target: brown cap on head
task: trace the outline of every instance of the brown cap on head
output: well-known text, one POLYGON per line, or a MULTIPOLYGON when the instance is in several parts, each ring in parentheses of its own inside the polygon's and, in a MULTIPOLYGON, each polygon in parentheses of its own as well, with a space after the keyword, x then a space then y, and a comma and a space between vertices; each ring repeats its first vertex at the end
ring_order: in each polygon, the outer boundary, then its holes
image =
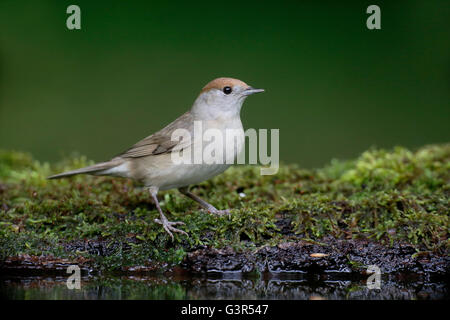
POLYGON ((200 93, 206 92, 212 89, 216 89, 221 90, 225 87, 227 86, 232 87, 238 85, 244 88, 250 87, 247 84, 240 80, 232 78, 221 77, 213 80, 210 82, 204 87, 203 88, 200 93))

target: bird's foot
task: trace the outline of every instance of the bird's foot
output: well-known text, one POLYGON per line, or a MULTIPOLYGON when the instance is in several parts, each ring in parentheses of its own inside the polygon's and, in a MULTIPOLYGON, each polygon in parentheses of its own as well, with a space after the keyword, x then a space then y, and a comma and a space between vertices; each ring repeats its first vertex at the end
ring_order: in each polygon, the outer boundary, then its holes
POLYGON ((220 216, 229 215, 231 214, 231 211, 228 209, 223 210, 219 210, 215 208, 214 208, 207 209, 208 212, 212 214, 220 216))
POLYGON ((168 221, 166 217, 162 215, 161 219, 155 219, 154 221, 157 223, 162 225, 164 229, 171 237, 171 238, 173 242, 174 238, 172 232, 180 233, 185 235, 188 236, 188 235, 185 231, 178 229, 172 226, 180 225, 184 225, 185 223, 180 221, 176 221, 174 222, 168 221))

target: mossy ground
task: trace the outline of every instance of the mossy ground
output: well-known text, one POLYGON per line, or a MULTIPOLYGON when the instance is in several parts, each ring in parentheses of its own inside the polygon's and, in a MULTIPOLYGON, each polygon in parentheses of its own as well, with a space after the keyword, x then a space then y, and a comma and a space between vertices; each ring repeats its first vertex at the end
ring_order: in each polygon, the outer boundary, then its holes
POLYGON ((175 241, 153 220, 159 216, 147 192, 131 181, 123 179, 82 175, 60 180, 46 180, 48 175, 92 164, 85 157, 75 156, 53 165, 36 161, 28 153, 0 151, 0 260, 23 255, 36 256, 50 256, 69 259, 86 258, 99 270, 120 270, 127 267, 152 264, 160 262, 172 265, 178 265, 188 252, 203 246, 218 248, 229 246, 237 250, 251 250, 292 240, 309 239, 318 242, 325 236, 332 236, 338 239, 369 238, 389 246, 394 242, 404 242, 413 245, 418 252, 428 251, 447 256, 449 247, 450 144, 425 146, 414 152, 401 147, 390 150, 371 149, 352 161, 333 161, 324 168, 308 170, 292 165, 283 165, 277 174, 272 176, 260 176, 258 167, 240 166, 231 168, 222 175, 193 187, 192 191, 221 209, 232 208, 232 215, 219 217, 202 212, 198 205, 175 190, 160 193, 161 204, 170 221, 184 221, 189 237, 174 233, 175 241), (75 243, 87 240, 101 241, 106 244, 102 254, 80 249, 75 243), (288 221, 287 232, 280 232, 280 217, 288 221))

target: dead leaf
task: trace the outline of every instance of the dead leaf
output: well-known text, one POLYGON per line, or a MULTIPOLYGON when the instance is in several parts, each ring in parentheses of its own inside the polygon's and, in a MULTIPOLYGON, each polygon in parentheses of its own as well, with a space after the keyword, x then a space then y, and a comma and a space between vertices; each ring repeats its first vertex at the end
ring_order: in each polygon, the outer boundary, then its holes
POLYGON ((329 256, 329 254, 321 253, 314 253, 310 254, 311 257, 320 258, 324 257, 329 256))

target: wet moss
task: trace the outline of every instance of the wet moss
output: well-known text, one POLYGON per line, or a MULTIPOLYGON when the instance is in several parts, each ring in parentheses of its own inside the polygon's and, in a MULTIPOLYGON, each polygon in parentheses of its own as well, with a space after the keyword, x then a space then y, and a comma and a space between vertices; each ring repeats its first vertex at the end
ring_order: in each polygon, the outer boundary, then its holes
POLYGON ((215 217, 204 212, 194 203, 174 189, 160 194, 161 204, 171 220, 183 221, 190 238, 175 233, 174 242, 154 220, 159 215, 148 194, 138 185, 129 180, 105 177, 80 176, 59 180, 46 180, 47 175, 92 164, 83 156, 69 157, 56 164, 41 163, 28 154, 14 151, 0 151, 0 259, 21 255, 52 256, 70 259, 82 256, 91 261, 94 268, 105 270, 119 270, 127 267, 162 263, 166 266, 180 264, 186 253, 206 246, 214 248, 232 247, 236 250, 254 250, 292 240, 305 239, 319 242, 323 237, 331 235, 337 239, 371 238, 388 246, 399 241, 413 245, 418 252, 429 251, 448 255, 449 243, 450 144, 425 146, 413 152, 401 147, 391 150, 371 149, 352 161, 333 161, 325 168, 306 170, 294 165, 283 165, 275 176, 260 176, 258 167, 240 166, 231 168, 222 175, 193 187, 192 191, 220 208, 232 208, 231 216, 215 217))

